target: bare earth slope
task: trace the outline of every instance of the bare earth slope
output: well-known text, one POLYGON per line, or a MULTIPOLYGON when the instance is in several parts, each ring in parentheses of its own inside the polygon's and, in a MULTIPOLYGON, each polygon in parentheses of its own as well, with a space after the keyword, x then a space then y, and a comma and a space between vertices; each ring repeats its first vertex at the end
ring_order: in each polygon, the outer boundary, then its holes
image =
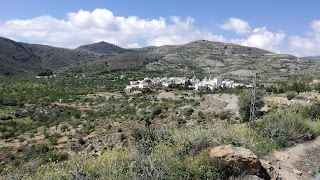
POLYGON ((320 137, 316 138, 318 139, 301 144, 295 146, 282 151, 277 151, 273 153, 267 157, 265 159, 272 163, 276 169, 280 174, 281 178, 284 180, 311 180, 315 178, 315 173, 319 165, 320 167, 320 137))

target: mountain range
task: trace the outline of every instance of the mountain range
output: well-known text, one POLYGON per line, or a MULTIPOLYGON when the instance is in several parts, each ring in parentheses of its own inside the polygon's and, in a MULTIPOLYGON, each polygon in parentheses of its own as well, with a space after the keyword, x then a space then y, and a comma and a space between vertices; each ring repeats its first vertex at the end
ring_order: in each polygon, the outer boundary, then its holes
POLYGON ((200 73, 204 75, 213 76, 219 75, 231 79, 244 79, 251 76, 254 72, 262 73, 262 77, 276 81, 281 77, 285 77, 294 75, 309 74, 319 69, 318 63, 307 58, 299 58, 291 55, 283 54, 278 54, 257 48, 238 45, 230 43, 215 42, 204 40, 195 41, 182 45, 168 45, 157 47, 154 46, 134 49, 127 49, 105 42, 84 45, 74 49, 61 48, 43 45, 31 44, 23 43, 0 37, 0 74, 5 75, 24 73, 37 73, 48 70, 55 71, 61 68, 82 66, 98 67, 108 69, 123 70, 145 68, 152 71, 173 71, 180 72, 185 74, 200 73))

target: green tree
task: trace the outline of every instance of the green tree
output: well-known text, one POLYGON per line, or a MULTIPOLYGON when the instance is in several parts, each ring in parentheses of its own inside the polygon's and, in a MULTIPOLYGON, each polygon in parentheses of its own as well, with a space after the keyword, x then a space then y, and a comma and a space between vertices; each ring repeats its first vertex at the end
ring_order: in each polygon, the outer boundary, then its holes
MULTIPOLYGON (((239 96, 238 104, 239 108, 239 112, 241 117, 244 122, 248 122, 250 118, 250 114, 251 100, 251 92, 245 92, 239 96)), ((264 104, 263 100, 262 99, 262 95, 259 93, 257 93, 255 106, 256 108, 256 116, 258 117, 262 115, 262 113, 260 110, 264 104)))

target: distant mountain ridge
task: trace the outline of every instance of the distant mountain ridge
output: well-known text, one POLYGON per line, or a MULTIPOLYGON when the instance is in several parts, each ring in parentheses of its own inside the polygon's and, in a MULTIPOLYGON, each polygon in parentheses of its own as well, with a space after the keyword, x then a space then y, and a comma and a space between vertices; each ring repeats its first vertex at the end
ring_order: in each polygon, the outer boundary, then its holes
POLYGON ((60 68, 71 66, 86 62, 91 61, 97 60, 103 57, 116 55, 117 53, 133 52, 133 50, 125 49, 109 43, 101 42, 99 43, 81 46, 75 49, 59 48, 50 46, 17 42, 6 38, 0 37, 0 75, 7 75, 23 73, 38 73, 47 70, 56 70, 60 68))
POLYGON ((255 71, 261 74, 260 79, 268 79, 272 81, 277 81, 283 77, 296 76, 308 73, 312 75, 313 72, 319 69, 317 62, 308 60, 285 54, 276 54, 259 48, 243 46, 231 43, 215 42, 204 40, 195 41, 181 45, 166 45, 157 47, 153 46, 149 47, 130 49, 126 49, 106 42, 102 42, 91 44, 81 46, 75 49, 60 48, 42 45, 22 43, 13 41, 5 38, 0 38, 0 74, 38 73, 47 70, 56 70, 67 67, 76 67, 81 66, 81 70, 91 69, 91 72, 96 74, 109 72, 113 70, 134 70, 142 68, 152 71, 163 72, 174 72, 174 74, 181 74, 191 76, 195 74, 206 76, 220 76, 231 79, 248 80, 255 71))
POLYGON ((301 59, 315 61, 320 61, 320 56, 308 56, 304 57, 301 57, 301 59))

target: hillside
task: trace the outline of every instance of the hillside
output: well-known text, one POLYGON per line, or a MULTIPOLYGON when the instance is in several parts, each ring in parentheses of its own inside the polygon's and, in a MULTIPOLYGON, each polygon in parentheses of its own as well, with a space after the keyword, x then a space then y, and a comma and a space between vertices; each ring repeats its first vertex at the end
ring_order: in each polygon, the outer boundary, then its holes
POLYGON ((102 41, 102 42, 91 44, 81 46, 75 49, 78 50, 82 50, 88 52, 90 52, 102 55, 111 55, 115 53, 122 53, 127 52, 131 52, 134 50, 125 49, 115 45, 102 41))
POLYGON ((41 59, 35 55, 34 55, 30 49, 25 47, 20 43, 15 42, 11 40, 3 38, 0 37, 0 74, 4 74, 8 75, 18 73, 24 73, 29 72, 40 71, 41 69, 41 59))
POLYGON ((308 56, 304 57, 301 57, 301 59, 315 61, 320 61, 320 56, 308 56))
POLYGON ((45 70, 57 70, 57 69, 96 60, 101 58, 101 57, 105 58, 109 56, 117 54, 117 53, 132 52, 132 50, 127 50, 111 44, 103 42, 98 43, 89 45, 81 46, 75 49, 60 48, 49 46, 44 45, 30 44, 18 42, 8 39, 0 37, 0 74, 11 75, 9 74, 32 73, 38 73, 45 70))
POLYGON ((270 53, 271 52, 256 48, 237 45, 236 44, 206 41, 202 40, 203 41, 195 41, 184 45, 176 46, 172 46, 150 47, 141 49, 140 51, 152 54, 160 54, 164 56, 160 61, 149 64, 147 68, 151 70, 172 70, 184 72, 190 72, 194 71, 198 74, 201 74, 207 76, 213 76, 220 75, 226 78, 241 80, 247 80, 249 76, 251 78, 253 72, 257 72, 260 73, 261 77, 270 81, 276 81, 282 78, 304 74, 315 69, 316 63, 306 60, 301 60, 296 57, 291 55, 270 53))
POLYGON ((75 49, 58 48, 49 46, 29 44, 16 42, 5 38, 0 38, 0 74, 37 73, 46 70, 56 70, 67 67, 74 66, 80 65, 83 71, 85 66, 90 66, 89 71, 98 73, 110 70, 130 70, 143 68, 152 72, 168 72, 175 75, 192 76, 195 74, 202 78, 205 76, 221 76, 226 79, 233 79, 239 81, 248 81, 251 77, 253 72, 258 72, 261 79, 271 83, 286 79, 290 77, 311 78, 316 73, 319 68, 319 64, 315 61, 284 54, 277 54, 257 48, 238 45, 230 43, 214 42, 203 40, 191 42, 183 45, 169 45, 157 47, 154 46, 150 47, 131 49, 125 49, 109 43, 103 42, 81 46, 75 49))

